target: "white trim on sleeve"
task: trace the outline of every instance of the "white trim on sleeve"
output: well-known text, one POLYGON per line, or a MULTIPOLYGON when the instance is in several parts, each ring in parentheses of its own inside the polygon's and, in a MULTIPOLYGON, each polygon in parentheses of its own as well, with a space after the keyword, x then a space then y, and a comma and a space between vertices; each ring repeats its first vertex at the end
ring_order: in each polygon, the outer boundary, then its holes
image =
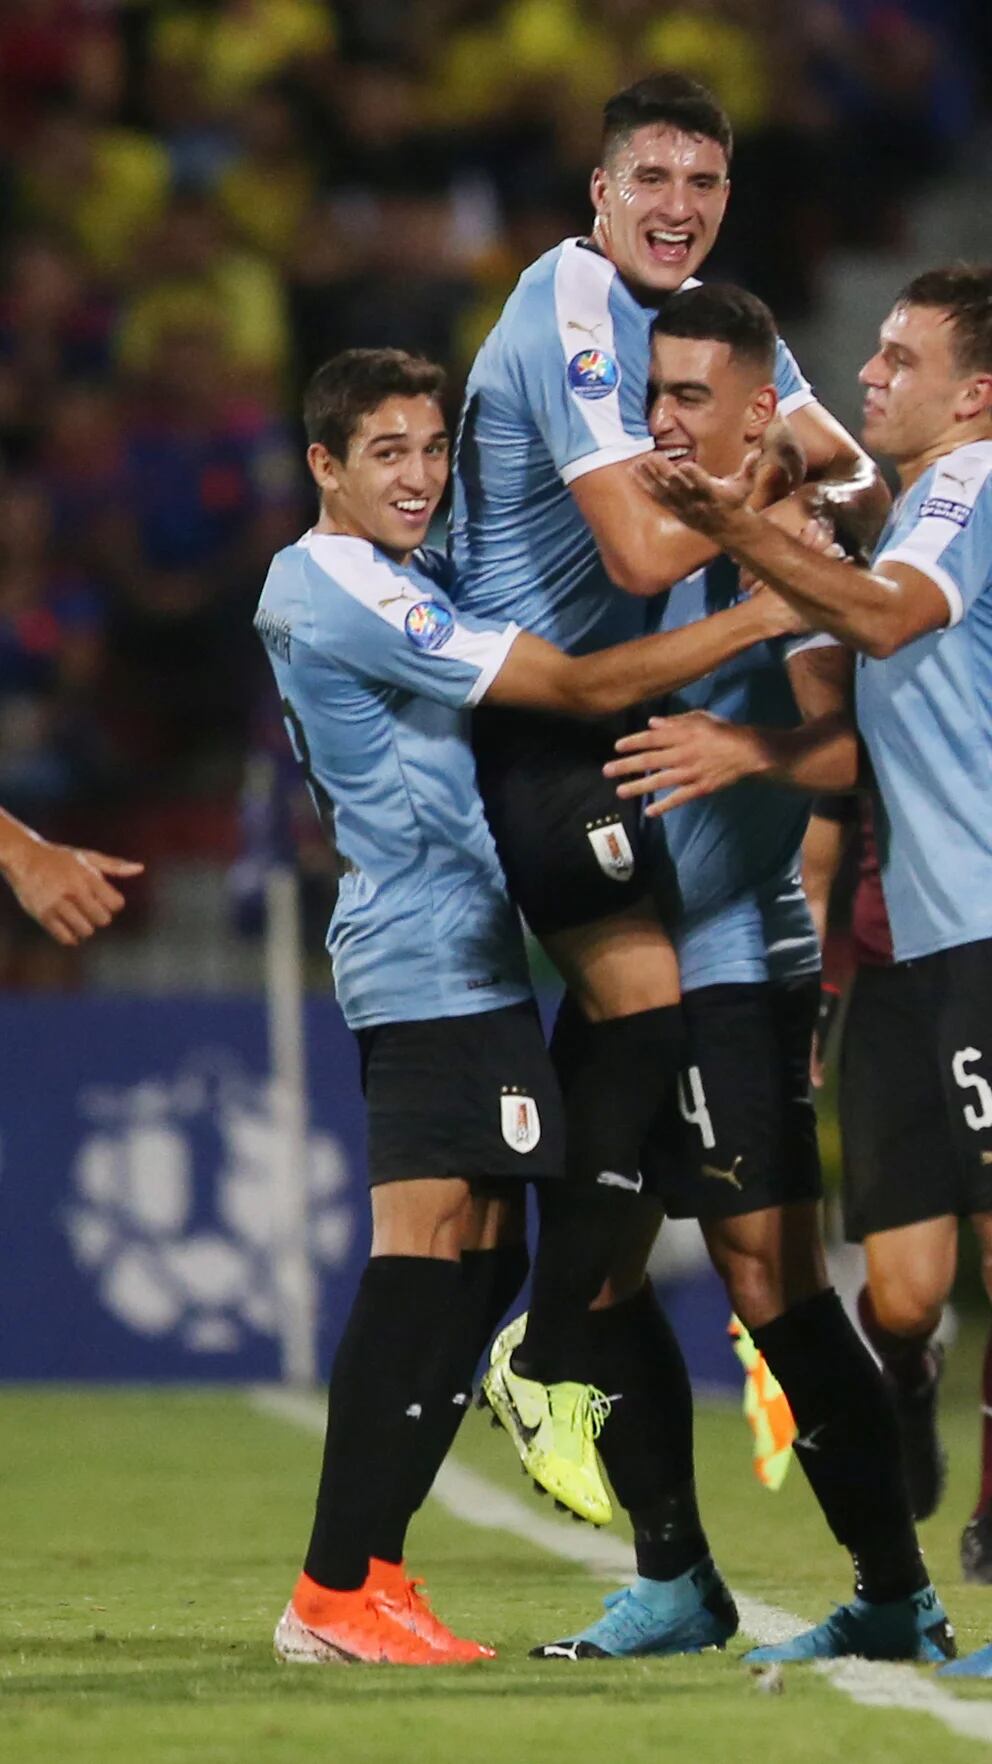
POLYGON ((520 627, 512 622, 502 630, 477 634, 481 640, 484 636, 486 645, 485 660, 480 664, 477 656, 467 657, 463 651, 460 659, 471 659, 474 665, 480 665, 480 672, 464 702, 467 707, 473 708, 480 703, 492 682, 502 667, 507 655, 520 632, 520 627))
POLYGON ((900 563, 909 566, 932 581, 944 594, 949 610, 948 628, 955 626, 964 617, 964 605, 961 590, 950 575, 932 558, 918 553, 909 545, 897 547, 884 553, 873 562, 873 571, 880 571, 885 564, 900 563))
POLYGON ((561 469, 560 477, 567 486, 579 478, 601 468, 654 451, 654 441, 649 437, 639 441, 631 438, 626 442, 618 442, 584 456, 561 469))
POLYGON ((845 647, 839 638, 828 632, 810 632, 810 633, 785 639, 786 653, 788 658, 817 649, 829 647, 845 647))
POLYGON ((779 401, 777 409, 779 415, 786 417, 798 410, 818 401, 813 390, 808 385, 799 388, 779 401))

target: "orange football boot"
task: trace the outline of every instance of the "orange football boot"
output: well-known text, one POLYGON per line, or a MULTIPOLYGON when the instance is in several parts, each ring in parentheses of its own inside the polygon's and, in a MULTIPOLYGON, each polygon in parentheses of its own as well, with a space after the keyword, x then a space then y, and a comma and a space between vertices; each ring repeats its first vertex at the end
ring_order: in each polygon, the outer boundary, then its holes
POLYGON ((407 1578, 403 1564, 394 1564, 371 1558, 367 1586, 400 1621, 435 1650, 437 1663, 468 1664, 495 1657, 495 1650, 487 1645, 456 1636, 437 1616, 431 1608, 422 1580, 407 1578))
POLYGON ((442 1663, 443 1656, 404 1620, 399 1610, 370 1588, 369 1580, 355 1591, 333 1591, 320 1586, 304 1573, 300 1574, 291 1600, 279 1620, 274 1637, 275 1657, 286 1662, 344 1664, 357 1662, 414 1666, 435 1666, 442 1663))

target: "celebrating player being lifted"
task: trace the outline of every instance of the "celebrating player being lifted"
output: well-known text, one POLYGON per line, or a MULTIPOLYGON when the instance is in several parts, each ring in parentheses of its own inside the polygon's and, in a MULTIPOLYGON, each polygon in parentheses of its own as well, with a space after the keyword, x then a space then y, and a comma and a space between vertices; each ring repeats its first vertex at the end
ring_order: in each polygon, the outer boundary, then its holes
MULTIPOLYGON (((902 1478, 896 1421, 879 1373, 829 1286, 818 1220, 820 1174, 808 1079, 811 1035, 819 998, 819 946, 796 872, 809 799, 791 786, 805 784, 810 755, 835 789, 849 787, 857 771, 857 747, 849 710, 850 656, 836 643, 808 637, 758 646, 668 699, 668 727, 713 717, 762 725, 770 785, 746 780, 722 795, 680 802, 646 824, 646 861, 674 868, 677 899, 673 928, 682 977, 689 1048, 678 1101, 661 1114, 641 1150, 642 1193, 607 1288, 584 1333, 587 1375, 613 1398, 597 1442, 614 1488, 632 1521, 639 1578, 590 1627, 536 1651, 551 1659, 670 1653, 723 1644, 736 1628, 736 1611, 710 1557, 694 1494, 691 1390, 675 1337, 658 1314, 644 1270, 661 1214, 697 1217, 730 1299, 785 1390, 798 1424, 797 1455, 833 1534, 855 1560, 856 1597, 825 1623, 790 1644, 792 1659, 844 1654, 941 1659, 954 1649, 951 1634, 920 1557, 902 1478)), ((731 473, 774 411, 775 326, 764 303, 736 288, 708 285, 674 294, 653 326, 651 423, 659 458, 697 461, 731 473)), ((740 598, 738 568, 724 555, 677 584, 658 609, 661 627, 673 633, 740 598)), ((622 777, 637 759, 608 766, 622 777)), ((814 522, 806 540, 825 543, 814 522)))
MULTIPOLYGON (((513 621, 581 655, 644 630, 648 600, 711 559, 718 549, 657 507, 636 480, 636 459, 654 446, 647 425, 649 331, 660 300, 694 278, 715 239, 728 198, 729 120, 705 89, 678 74, 643 80, 606 104, 602 163, 591 179, 595 219, 591 238, 566 240, 527 269, 471 370, 456 452, 452 539, 458 606, 478 616, 513 621)), ((593 1299, 638 1190, 640 1143, 683 1061, 677 965, 652 897, 654 879, 639 848, 638 815, 601 776, 617 728, 589 730, 565 719, 482 711, 474 733, 480 787, 511 894, 555 961, 589 1027, 580 1056, 570 1060, 566 1097, 570 1225, 552 1281, 593 1299)), ((867 457, 815 400, 786 346, 778 342, 774 375, 780 413, 788 413, 813 476, 832 481, 835 500, 853 520, 879 520, 889 499, 867 457)), ((580 1379, 581 1342, 541 1288, 522 1344, 514 1353, 496 1401, 529 1469, 542 1474, 529 1441, 558 1403, 546 1386, 580 1379)), ((753 495, 764 502, 788 485, 770 447, 753 495)), ((590 1500, 577 1485, 571 1503, 588 1517, 604 1517, 609 1503, 602 1485, 590 1500)), ((563 1481, 574 1444, 561 1435, 563 1481)), ((579 1460, 587 1489, 593 1452, 579 1460)))
MULTIPOLYGON (((306 1565, 276 1631, 276 1650, 284 1660, 470 1664, 492 1650, 457 1637, 436 1618, 402 1567, 407 1525, 426 1496, 465 1410, 475 1364, 524 1277, 523 1198, 526 1182, 559 1176, 564 1152, 559 1096, 531 994, 519 919, 510 903, 475 783, 466 712, 479 701, 604 716, 703 673, 740 650, 797 624, 771 594, 728 609, 695 630, 648 637, 619 649, 575 659, 515 626, 480 622, 453 609, 444 558, 419 549, 448 479, 448 441, 441 408, 442 370, 398 352, 356 350, 336 357, 317 372, 306 393, 308 462, 321 496, 315 529, 273 559, 255 621, 272 663, 290 734, 342 867, 329 941, 339 1002, 358 1038, 368 1111, 373 1248, 333 1368, 323 1466, 306 1565)), ((549 1286, 542 1260, 562 1257, 556 1213, 545 1219, 535 1265, 535 1303, 549 1286)), ((580 1286, 572 1301, 579 1318, 586 1298, 580 1286)))
MULTIPOLYGON (((958 1219, 969 1215, 980 1240, 986 1274, 992 1263, 992 1047, 988 1036, 992 984, 992 267, 959 266, 922 273, 905 288, 881 327, 879 348, 862 370, 865 442, 894 460, 903 490, 866 570, 807 555, 697 466, 652 462, 644 473, 661 502, 779 588, 814 623, 857 651, 857 721, 872 764, 883 890, 896 954, 885 995, 886 1023, 861 1074, 861 1139, 847 1205, 865 1245, 873 1340, 883 1359, 902 1362, 915 1351, 921 1367, 955 1274, 958 1219)), ((742 770, 760 767, 760 745, 740 755, 742 770)), ((679 771, 679 756, 665 743, 662 766, 679 771)), ((644 763, 655 772, 648 736, 644 763)))

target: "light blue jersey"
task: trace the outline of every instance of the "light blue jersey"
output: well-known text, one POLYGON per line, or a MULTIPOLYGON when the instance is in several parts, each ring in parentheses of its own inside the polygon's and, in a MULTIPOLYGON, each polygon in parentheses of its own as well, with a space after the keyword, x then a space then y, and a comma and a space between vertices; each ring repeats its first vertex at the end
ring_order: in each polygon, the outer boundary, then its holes
MULTIPOLYGON (((802 792, 746 778, 730 788, 685 804, 644 824, 647 850, 657 849, 660 873, 665 871, 663 851, 674 866, 677 906, 671 929, 678 950, 684 991, 722 982, 790 979, 816 970, 820 960, 818 941, 798 877, 799 850, 808 820, 811 799, 802 792)), ((665 699, 662 709, 667 716, 702 709, 733 723, 790 728, 801 722, 785 666, 789 655, 831 639, 802 637, 761 642, 665 699)), ((653 603, 655 628, 666 631, 681 629, 734 604, 741 596, 738 567, 724 555, 676 584, 666 599, 653 603)))
MULTIPOLYGON (((513 620, 570 652, 583 653, 640 635, 644 627, 644 601, 617 589, 605 571, 593 536, 568 488, 581 476, 652 449, 647 423, 651 325, 658 307, 640 305, 606 257, 582 240, 570 239, 545 254, 525 272, 476 359, 469 378, 455 455, 451 548, 458 580, 455 596, 460 607, 491 621, 513 620)), ((812 401, 813 395, 786 346, 779 341, 775 376, 783 414, 812 401)))
POLYGON ((859 658, 856 672, 858 721, 871 757, 881 800, 878 829, 882 882, 897 961, 992 937, 992 441, 959 447, 932 465, 896 504, 876 550, 875 567, 884 573, 887 564, 904 563, 928 576, 947 597, 949 624, 912 642, 885 659, 859 658))
POLYGON ((530 997, 527 965, 518 916, 511 905, 476 785, 467 719, 500 668, 517 634, 517 627, 490 628, 456 614, 443 586, 448 567, 437 553, 422 552, 403 568, 362 539, 312 533, 275 555, 254 621, 271 661, 290 735, 344 869, 328 935, 338 1001, 350 1026, 477 1014, 530 997))
POLYGON ((797 866, 789 869, 760 889, 747 891, 725 904, 685 918, 674 931, 683 993, 689 993, 709 985, 756 983, 786 984, 819 973, 822 954, 797 866))

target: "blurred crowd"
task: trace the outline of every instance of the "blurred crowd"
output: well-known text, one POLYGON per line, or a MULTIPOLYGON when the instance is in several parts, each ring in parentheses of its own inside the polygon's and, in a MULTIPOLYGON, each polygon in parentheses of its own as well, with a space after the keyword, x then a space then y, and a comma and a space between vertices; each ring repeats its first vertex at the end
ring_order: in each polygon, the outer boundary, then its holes
MULTIPOLYGON (((454 392, 520 269, 550 243, 587 225, 587 174, 597 155, 600 103, 611 91, 655 67, 675 65, 707 82, 729 110, 737 136, 733 201, 713 265, 763 293, 783 320, 815 310, 821 266, 834 246, 896 243, 912 189, 963 159, 992 106, 992 8, 984 0, 501 0, 0 0, 0 803, 49 832, 155 859, 163 852, 232 857, 246 754, 265 750, 275 720, 249 621, 270 552, 305 527, 311 510, 295 413, 302 382, 337 347, 388 343, 421 350, 450 364, 454 392)), ((0 980, 17 974, 0 935, 0 980)))

